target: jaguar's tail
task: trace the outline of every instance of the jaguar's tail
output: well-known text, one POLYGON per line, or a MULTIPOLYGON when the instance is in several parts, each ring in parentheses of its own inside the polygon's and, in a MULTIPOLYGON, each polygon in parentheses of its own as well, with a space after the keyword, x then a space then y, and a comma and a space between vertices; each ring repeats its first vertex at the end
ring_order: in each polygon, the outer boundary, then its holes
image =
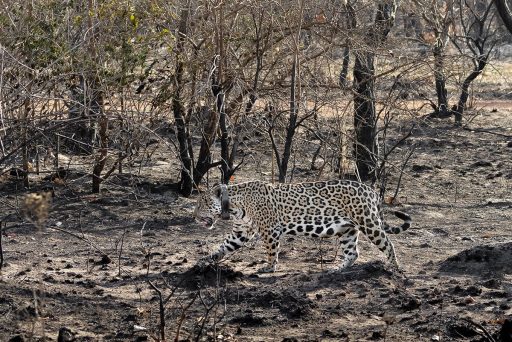
POLYGON ((383 227, 385 232, 387 233, 394 234, 398 234, 410 228, 412 222, 411 217, 407 214, 403 212, 397 211, 394 212, 394 213, 396 217, 397 217, 403 220, 405 222, 399 227, 393 227, 389 226, 386 222, 384 222, 383 227))

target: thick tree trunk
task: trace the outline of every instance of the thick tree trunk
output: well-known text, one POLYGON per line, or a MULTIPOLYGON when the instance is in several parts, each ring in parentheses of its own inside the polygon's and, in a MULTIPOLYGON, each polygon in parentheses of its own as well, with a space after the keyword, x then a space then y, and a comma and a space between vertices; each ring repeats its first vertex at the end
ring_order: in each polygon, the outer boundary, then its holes
POLYGON ((278 164, 279 168, 279 182, 283 184, 286 180, 288 164, 292 149, 293 138, 295 134, 298 115, 298 106, 296 98, 297 91, 296 90, 297 69, 298 65, 298 57, 299 56, 295 55, 292 67, 291 81, 290 96, 290 114, 287 129, 284 148, 281 160, 278 164))
MULTIPOLYGON (((351 39, 347 37, 346 42, 346 46, 344 49, 342 66, 339 77, 339 84, 342 89, 348 86, 347 81, 348 72, 350 61, 350 55, 351 39)), ((346 30, 350 31, 356 28, 357 24, 356 15, 354 7, 350 3, 346 2, 344 6, 346 11, 346 30)))
POLYGON ((183 60, 184 46, 187 29, 187 25, 189 14, 188 8, 184 8, 181 13, 180 22, 178 32, 176 50, 176 68, 174 78, 174 83, 175 89, 172 101, 172 109, 175 121, 181 164, 181 174, 179 184, 180 193, 185 197, 190 196, 193 186, 193 177, 192 160, 189 152, 188 139, 185 116, 185 110, 182 99, 184 66, 183 60))
POLYGON ((461 94, 459 98, 458 104, 456 108, 454 113, 455 117, 455 125, 460 126, 462 123, 462 119, 467 101, 469 97, 469 88, 472 82, 481 74, 487 63, 487 56, 480 56, 477 64, 474 69, 465 79, 462 85, 461 90, 461 94))
POLYGON ((227 124, 226 97, 228 85, 227 84, 224 72, 227 63, 224 42, 224 9, 222 3, 218 8, 218 21, 216 24, 215 36, 218 59, 217 74, 212 83, 212 92, 216 101, 216 107, 219 117, 219 121, 221 152, 221 182, 228 185, 232 169, 230 165, 229 140, 229 134, 227 124))
POLYGON ((435 114, 436 117, 447 117, 451 115, 448 109, 448 102, 446 84, 446 77, 444 71, 444 48, 436 46, 433 51, 434 57, 434 67, 435 85, 437 97, 437 111, 435 114))
POLYGON ((225 95, 222 89, 217 95, 217 108, 219 115, 219 126, 221 134, 220 140, 221 148, 221 156, 222 162, 221 166, 222 174, 222 183, 228 185, 231 174, 231 169, 229 161, 230 160, 229 149, 229 135, 227 127, 227 114, 225 108, 225 95))
POLYGON ((205 126, 203 130, 203 135, 200 148, 199 154, 197 160, 196 167, 194 171, 194 183, 199 184, 204 176, 209 170, 212 166, 211 165, 211 147, 214 143, 216 130, 218 124, 219 118, 217 111, 209 110, 208 108, 208 121, 205 126))
POLYGON ((377 129, 374 89, 374 53, 369 51, 356 53, 354 69, 354 111, 354 125, 356 137, 354 150, 356 161, 356 165, 360 179, 363 181, 371 180, 372 182, 376 180, 376 170, 378 150, 376 135, 377 129))
POLYGON ((93 101, 92 96, 92 91, 89 83, 82 74, 78 78, 78 84, 74 85, 70 88, 71 96, 69 103, 65 102, 68 107, 68 116, 73 122, 72 127, 74 127, 74 139, 80 143, 69 142, 77 151, 83 151, 87 153, 92 153, 93 150, 95 134, 94 129, 94 114, 90 105, 93 101), (78 118, 81 120, 76 121, 78 118))
POLYGON ((179 184, 180 193, 185 197, 190 196, 193 187, 192 166, 192 161, 189 152, 188 143, 185 120, 184 119, 184 109, 180 102, 180 97, 174 97, 172 105, 175 122, 177 133, 177 138, 179 146, 179 154, 181 162, 181 174, 179 184))
POLYGON ((375 53, 375 49, 386 40, 387 36, 393 25, 397 7, 394 1, 379 3, 374 23, 365 38, 366 48, 356 53, 356 59, 353 72, 354 78, 354 124, 356 141, 354 149, 357 169, 361 181, 368 181, 375 182, 378 174, 377 166, 378 156, 377 133, 377 120, 375 108, 374 80, 375 74, 374 61, 375 53))

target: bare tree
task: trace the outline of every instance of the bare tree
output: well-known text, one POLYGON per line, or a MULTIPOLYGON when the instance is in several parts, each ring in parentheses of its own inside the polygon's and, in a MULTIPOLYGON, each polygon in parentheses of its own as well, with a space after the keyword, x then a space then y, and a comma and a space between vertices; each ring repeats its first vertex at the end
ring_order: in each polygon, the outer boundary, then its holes
POLYGON ((459 22, 462 32, 461 36, 455 35, 452 40, 462 56, 468 55, 474 68, 464 79, 461 86, 461 93, 457 104, 454 110, 455 122, 456 125, 461 125, 464 112, 469 95, 469 88, 472 82, 482 73, 488 62, 490 55, 494 48, 497 42, 496 28, 494 23, 495 13, 492 9, 492 1, 478 0, 473 1, 467 0, 464 1, 460 0, 459 5, 460 11, 459 22))
POLYGON ((452 114, 449 109, 448 98, 448 93, 446 85, 447 78, 446 73, 446 50, 449 39, 454 27, 454 22, 455 10, 453 0, 434 1, 418 0, 413 0, 416 5, 416 9, 421 15, 426 24, 425 28, 429 31, 424 33, 425 35, 424 41, 431 45, 434 60, 433 69, 437 99, 437 103, 433 105, 434 109, 432 116, 439 117, 448 117, 452 114))
POLYGON ((193 186, 193 177, 192 158, 190 154, 189 139, 187 135, 187 131, 185 119, 185 111, 183 94, 184 82, 184 67, 185 51, 184 46, 187 36, 187 28, 189 23, 190 3, 187 3, 181 11, 179 24, 176 35, 177 37, 175 71, 173 78, 174 93, 172 99, 172 107, 177 133, 177 137, 179 149, 179 156, 182 164, 181 169, 181 177, 179 183, 179 189, 181 194, 187 197, 191 194, 193 186))
POLYGON ((359 176, 362 181, 376 181, 377 173, 377 162, 379 154, 377 140, 377 118, 375 104, 375 51, 385 40, 394 23, 397 6, 396 1, 383 1, 378 3, 374 22, 368 29, 367 33, 364 38, 363 47, 355 53, 356 58, 353 72, 354 80, 354 117, 355 139, 354 149, 357 168, 359 176))

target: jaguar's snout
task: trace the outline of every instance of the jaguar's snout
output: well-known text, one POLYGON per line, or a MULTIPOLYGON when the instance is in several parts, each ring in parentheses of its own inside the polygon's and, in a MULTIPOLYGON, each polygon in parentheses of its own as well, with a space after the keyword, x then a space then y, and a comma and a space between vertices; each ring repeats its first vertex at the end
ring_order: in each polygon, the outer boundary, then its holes
POLYGON ((213 227, 214 221, 212 218, 208 217, 199 217, 201 218, 196 218, 196 221, 205 227, 205 228, 210 229, 213 227))

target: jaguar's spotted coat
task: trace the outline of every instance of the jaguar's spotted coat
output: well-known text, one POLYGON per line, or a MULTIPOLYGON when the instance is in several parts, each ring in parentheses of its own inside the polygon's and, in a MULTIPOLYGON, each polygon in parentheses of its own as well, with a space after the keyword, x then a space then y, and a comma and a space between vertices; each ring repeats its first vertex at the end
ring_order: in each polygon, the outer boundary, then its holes
POLYGON ((409 229, 411 220, 409 215, 398 211, 394 214, 405 222, 399 227, 390 227, 382 219, 380 209, 380 199, 377 193, 368 186, 359 182, 343 180, 335 180, 294 184, 269 184, 259 181, 253 181, 228 186, 220 185, 201 194, 195 209, 195 216, 201 222, 212 227, 218 218, 233 218, 233 230, 224 242, 212 256, 215 261, 239 248, 257 232, 265 243, 270 266, 261 271, 271 272, 275 270, 278 259, 280 238, 283 234, 300 235, 325 238, 335 236, 339 238, 343 259, 340 269, 353 265, 358 256, 357 244, 359 232, 365 234, 387 257, 394 266, 399 267, 393 245, 386 233, 396 234, 409 229))

